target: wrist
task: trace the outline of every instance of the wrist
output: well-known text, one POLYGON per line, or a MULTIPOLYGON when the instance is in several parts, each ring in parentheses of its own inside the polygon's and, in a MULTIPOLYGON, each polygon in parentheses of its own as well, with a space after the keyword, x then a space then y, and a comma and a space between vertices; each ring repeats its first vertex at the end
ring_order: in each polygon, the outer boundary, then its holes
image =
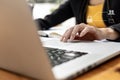
POLYGON ((114 29, 110 28, 101 28, 103 35, 104 33, 104 38, 106 39, 113 40, 117 39, 119 35, 118 34, 114 29))

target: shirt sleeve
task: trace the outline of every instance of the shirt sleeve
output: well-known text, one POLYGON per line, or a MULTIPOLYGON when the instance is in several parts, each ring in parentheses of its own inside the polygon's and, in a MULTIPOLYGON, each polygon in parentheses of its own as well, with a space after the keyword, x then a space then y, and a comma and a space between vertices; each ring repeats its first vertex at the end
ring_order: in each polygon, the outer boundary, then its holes
POLYGON ((110 26, 111 28, 117 32, 118 32, 119 36, 116 40, 109 40, 111 41, 120 42, 120 23, 118 24, 117 24, 110 26))

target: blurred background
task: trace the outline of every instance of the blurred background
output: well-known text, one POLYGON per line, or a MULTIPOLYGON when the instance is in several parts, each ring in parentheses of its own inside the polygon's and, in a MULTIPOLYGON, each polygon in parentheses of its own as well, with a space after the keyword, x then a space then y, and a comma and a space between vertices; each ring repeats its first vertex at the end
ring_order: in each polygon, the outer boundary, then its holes
MULTIPOLYGON (((56 9, 62 4, 66 2, 68 0, 27 0, 28 4, 31 6, 33 17, 33 19, 42 18, 43 18, 47 15, 51 13, 56 9)), ((74 25, 75 24, 75 20, 76 19, 72 18, 66 21, 59 25, 62 26, 66 26, 70 27, 74 25)))

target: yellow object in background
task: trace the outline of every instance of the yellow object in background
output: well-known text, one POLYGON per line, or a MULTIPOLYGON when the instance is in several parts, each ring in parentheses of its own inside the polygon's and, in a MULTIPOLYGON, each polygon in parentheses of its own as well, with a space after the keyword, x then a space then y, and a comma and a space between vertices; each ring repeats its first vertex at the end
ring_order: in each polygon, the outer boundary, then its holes
POLYGON ((105 3, 93 6, 94 5, 91 6, 90 4, 88 7, 86 19, 87 18, 86 22, 88 22, 86 23, 92 26, 98 27, 99 28, 103 28, 107 26, 105 25, 102 17, 103 12, 103 8, 104 4, 105 3))

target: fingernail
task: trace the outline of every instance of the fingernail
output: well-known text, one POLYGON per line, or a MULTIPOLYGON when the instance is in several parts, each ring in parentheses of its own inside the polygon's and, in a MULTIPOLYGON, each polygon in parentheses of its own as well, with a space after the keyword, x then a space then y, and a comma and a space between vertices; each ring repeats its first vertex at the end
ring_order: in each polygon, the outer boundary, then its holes
POLYGON ((66 38, 62 38, 64 39, 61 41, 66 42, 66 38))

